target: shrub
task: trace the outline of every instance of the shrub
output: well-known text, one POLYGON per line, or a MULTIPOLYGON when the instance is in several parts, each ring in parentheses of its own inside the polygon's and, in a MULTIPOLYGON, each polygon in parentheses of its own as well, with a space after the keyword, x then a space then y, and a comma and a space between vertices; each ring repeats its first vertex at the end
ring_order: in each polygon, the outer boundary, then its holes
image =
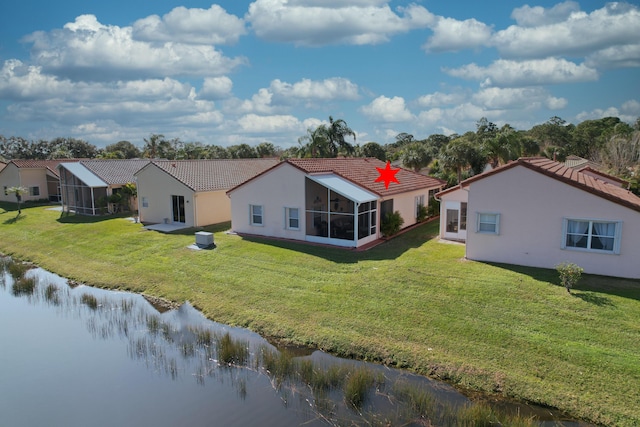
POLYGON ((417 208, 417 217, 416 215, 417 222, 421 222, 425 220, 428 216, 428 211, 426 207, 424 205, 420 204, 417 208))
POLYGON ((571 288, 575 286, 579 280, 584 269, 575 264, 567 262, 564 262, 557 265, 556 268, 560 276, 561 284, 566 288, 569 293, 571 292, 571 288))
POLYGON ((391 213, 387 213, 383 219, 381 225, 381 230, 384 236, 388 237, 398 233, 404 221, 399 212, 397 211, 391 213))
POLYGON ((434 217, 439 215, 440 213, 440 202, 433 197, 429 199, 427 211, 429 217, 434 217))

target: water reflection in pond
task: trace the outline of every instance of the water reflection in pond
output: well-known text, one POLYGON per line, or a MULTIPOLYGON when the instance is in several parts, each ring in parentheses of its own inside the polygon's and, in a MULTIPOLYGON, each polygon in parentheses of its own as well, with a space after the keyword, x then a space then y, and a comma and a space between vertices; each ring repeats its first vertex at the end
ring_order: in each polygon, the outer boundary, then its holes
POLYGON ((339 359, 317 351, 296 352, 278 349, 253 332, 210 322, 187 303, 173 310, 158 310, 140 295, 97 289, 85 286, 70 287, 65 279, 37 268, 30 269, 4 260, 0 266, 0 410, 2 425, 17 426, 103 426, 124 425, 183 426, 238 426, 415 425, 464 425, 465 419, 475 416, 500 417, 512 425, 549 425, 584 426, 588 424, 567 421, 560 423, 558 414, 524 405, 509 406, 525 416, 516 419, 497 414, 488 406, 474 405, 448 385, 404 372, 375 365, 339 359))

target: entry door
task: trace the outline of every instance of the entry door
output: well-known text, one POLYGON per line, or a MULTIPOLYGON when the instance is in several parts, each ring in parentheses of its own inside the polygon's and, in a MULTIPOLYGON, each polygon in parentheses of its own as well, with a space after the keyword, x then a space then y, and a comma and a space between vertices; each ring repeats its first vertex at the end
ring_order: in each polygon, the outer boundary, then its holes
POLYGON ((185 208, 185 200, 183 196, 172 195, 173 218, 173 222, 186 223, 185 208))
POLYGON ((445 228, 444 237, 449 239, 466 240, 467 210, 467 202, 451 201, 447 201, 445 205, 445 219, 444 226, 445 228))

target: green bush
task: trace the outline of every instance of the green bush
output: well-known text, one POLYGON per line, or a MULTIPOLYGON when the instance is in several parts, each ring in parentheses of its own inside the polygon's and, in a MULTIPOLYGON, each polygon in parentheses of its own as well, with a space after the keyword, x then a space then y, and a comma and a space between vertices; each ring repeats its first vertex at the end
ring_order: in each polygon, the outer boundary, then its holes
POLYGON ((398 211, 391 213, 387 213, 383 219, 381 225, 381 230, 384 236, 388 237, 397 234, 404 223, 403 219, 398 211))
POLYGON ((566 288, 569 293, 571 292, 571 288, 575 286, 579 280, 584 269, 575 264, 567 262, 563 262, 555 266, 560 276, 561 284, 566 288))
POLYGON ((417 214, 416 218, 417 222, 421 222, 425 220, 428 216, 428 211, 426 207, 424 205, 420 204, 417 208, 417 214))
POLYGON ((440 202, 433 197, 432 196, 429 200, 428 204, 427 213, 429 217, 434 217, 439 215, 440 213, 440 202))

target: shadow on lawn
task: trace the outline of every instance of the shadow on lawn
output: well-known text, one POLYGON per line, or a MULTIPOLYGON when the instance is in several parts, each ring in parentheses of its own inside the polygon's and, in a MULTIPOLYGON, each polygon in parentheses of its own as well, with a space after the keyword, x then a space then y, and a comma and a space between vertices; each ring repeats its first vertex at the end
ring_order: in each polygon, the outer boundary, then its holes
POLYGON ((323 258, 336 263, 355 263, 367 260, 386 260, 395 259, 399 257, 410 249, 419 247, 428 241, 437 237, 437 230, 438 224, 436 220, 435 224, 425 223, 417 225, 406 231, 367 250, 359 251, 349 248, 343 248, 286 240, 281 240, 255 236, 242 236, 243 240, 256 243, 292 250, 306 254, 323 258))
MULTIPOLYGON (((613 302, 603 294, 613 295, 640 301, 640 280, 588 274, 582 274, 578 284, 572 289, 571 294, 575 297, 579 298, 589 303, 600 306, 614 306, 613 302)), ((536 280, 546 282, 553 285, 562 286, 559 277, 558 272, 554 269, 549 269, 503 264, 485 262, 483 263, 518 273, 526 275, 536 280)))
POLYGON ((129 217, 133 214, 130 212, 114 214, 96 215, 84 215, 72 213, 62 212, 57 220, 59 223, 70 224, 85 224, 96 223, 109 220, 116 218, 125 218, 129 217))
MULTIPOLYGON (((4 223, 3 224, 9 225, 14 224, 26 218, 26 215, 19 213, 14 217, 11 217, 2 222, 4 223)), ((5 214, 10 212, 6 211, 4 212, 0 213, 2 214, 5 214)))

